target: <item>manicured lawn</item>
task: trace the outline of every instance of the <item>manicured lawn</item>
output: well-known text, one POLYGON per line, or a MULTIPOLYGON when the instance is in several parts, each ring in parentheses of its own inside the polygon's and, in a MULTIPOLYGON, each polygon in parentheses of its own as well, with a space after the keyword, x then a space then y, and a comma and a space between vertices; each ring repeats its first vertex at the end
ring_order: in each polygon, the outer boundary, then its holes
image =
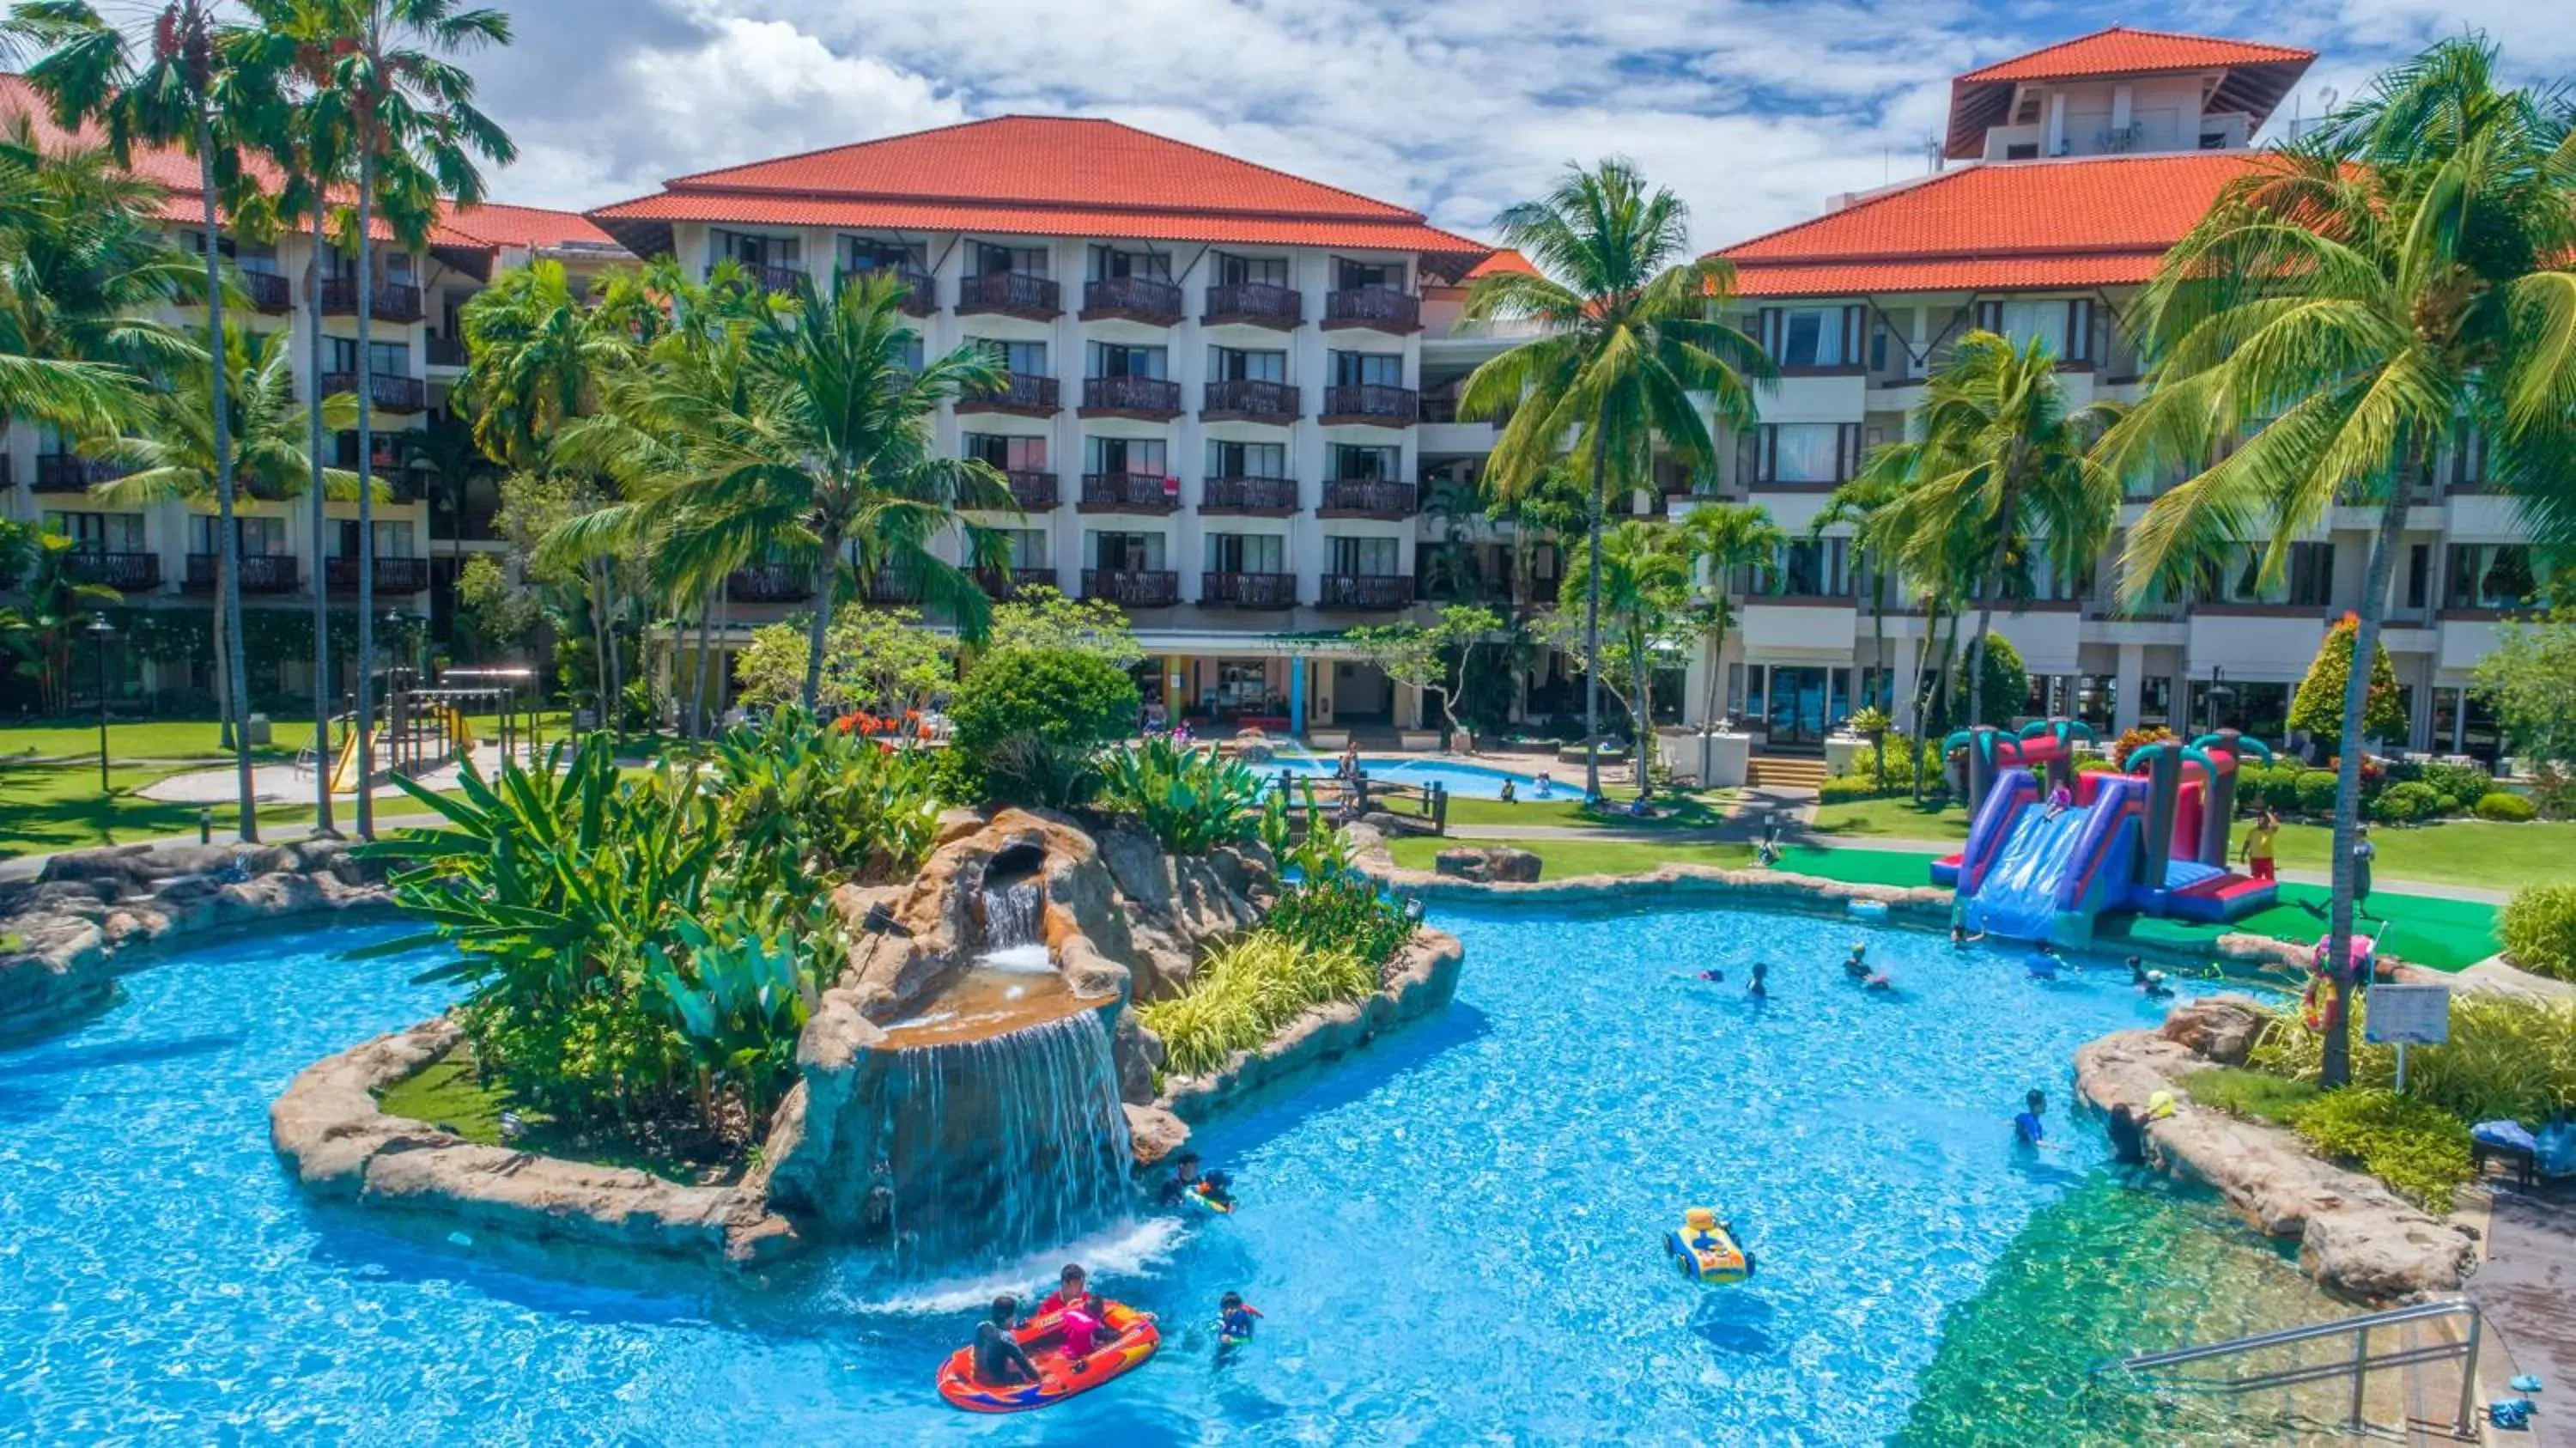
MULTIPOLYGON (((1587 875, 1636 875, 1649 873, 1666 863, 1694 864, 1739 869, 1751 863, 1751 848, 1741 845, 1664 844, 1624 841, 1540 840, 1509 842, 1476 840, 1475 845, 1508 843, 1541 856, 1544 881, 1587 875)), ((1411 869, 1430 871, 1439 849, 1463 842, 1430 838, 1407 837, 1388 842, 1396 863, 1411 869)))
POLYGON ((1865 836, 1896 839, 1937 841, 1964 841, 1970 823, 1963 807, 1918 806, 1908 797, 1901 797, 1824 805, 1818 807, 1814 831, 1827 836, 1865 836))
MULTIPOLYGON (((110 762, 119 759, 185 760, 226 758, 230 752, 219 747, 219 726, 214 720, 112 722, 109 727, 110 762)), ((95 723, 0 727, 0 761, 23 757, 95 756, 99 742, 95 723)), ((311 723, 277 720, 274 726, 274 746, 253 753, 260 758, 291 757, 310 731, 311 723)))
MULTIPOLYGON (((1723 823, 1733 796, 1731 790, 1688 794, 1661 793, 1656 796, 1654 816, 1635 817, 1618 808, 1599 813, 1585 811, 1579 799, 1526 800, 1510 804, 1491 799, 1450 797, 1448 818, 1451 825, 1582 827, 1625 829, 1704 829, 1723 823)), ((1634 789, 1608 787, 1604 793, 1616 806, 1634 798, 1634 789)))
POLYGON ((701 1184, 728 1180, 739 1173, 738 1164, 696 1160, 608 1131, 595 1136, 566 1130, 542 1111, 516 1103, 502 1087, 477 1082, 471 1049, 461 1045, 445 1057, 379 1093, 379 1103, 386 1112, 440 1127, 468 1140, 489 1145, 504 1144, 500 1118, 505 1111, 516 1113, 523 1130, 510 1144, 547 1155, 639 1169, 670 1180, 701 1184))
MULTIPOLYGON (((193 838, 198 828, 200 805, 143 799, 136 791, 171 775, 202 770, 210 765, 132 767, 111 765, 111 793, 101 796, 94 762, 42 765, 0 760, 0 859, 173 837, 193 838)), ((310 826, 314 815, 310 805, 282 803, 262 806, 257 814, 263 829, 310 826)), ((379 819, 420 816, 424 808, 408 799, 378 798, 379 819)), ((229 804, 213 807, 213 838, 221 843, 232 839, 236 813, 229 804)), ((354 821, 354 796, 343 796, 335 804, 335 823, 346 832, 354 821)))

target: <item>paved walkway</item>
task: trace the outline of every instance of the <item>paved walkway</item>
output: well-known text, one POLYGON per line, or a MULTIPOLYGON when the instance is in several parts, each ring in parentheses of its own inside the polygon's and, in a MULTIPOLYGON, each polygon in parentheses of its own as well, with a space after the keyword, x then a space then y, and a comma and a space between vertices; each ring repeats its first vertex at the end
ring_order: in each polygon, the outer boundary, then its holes
MULTIPOLYGON (((2467 1295, 2484 1312, 2486 1325, 2502 1340, 2514 1372, 2537 1374, 2543 1383, 2529 1441, 2548 1448, 2576 1448, 2576 1201, 2564 1187, 2527 1193, 2500 1186, 2495 1191, 2489 1220, 2487 1261, 2468 1285, 2467 1295)), ((2489 1370, 2481 1374, 2499 1387, 2510 1374, 2489 1370)))

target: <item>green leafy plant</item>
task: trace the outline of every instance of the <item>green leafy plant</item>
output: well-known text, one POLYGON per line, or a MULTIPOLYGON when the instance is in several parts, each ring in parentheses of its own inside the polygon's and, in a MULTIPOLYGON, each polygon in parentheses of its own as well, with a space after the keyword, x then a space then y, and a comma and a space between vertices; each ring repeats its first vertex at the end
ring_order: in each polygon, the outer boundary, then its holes
POLYGON ((838 958, 843 939, 829 903, 817 900, 801 917, 776 896, 751 900, 729 893, 718 896, 704 916, 684 912, 675 918, 667 941, 646 944, 647 974, 694 1067, 701 1114, 711 1116, 717 1087, 734 1086, 750 1121, 763 1123, 796 1076, 795 1055, 801 1030, 818 1005, 823 961, 838 958))
POLYGON ((1168 1072, 1193 1076, 1217 1069, 1236 1051, 1258 1046, 1308 1009, 1318 1005, 1363 999, 1379 987, 1379 970, 1348 946, 1313 946, 1267 928, 1253 932, 1219 949, 1203 963, 1188 992, 1138 1008, 1138 1019, 1164 1042, 1168 1072))
POLYGON ((886 877, 909 870, 926 856, 936 835, 939 800, 930 759, 922 751, 886 748, 862 734, 819 719, 791 704, 719 737, 706 761, 722 800, 720 814, 733 876, 745 890, 779 889, 806 898, 852 876, 886 877))
POLYGON ((1153 734, 1129 748, 1109 751, 1101 760, 1103 782, 1100 803, 1110 810, 1132 814, 1167 852, 1192 855, 1254 837, 1260 825, 1264 782, 1249 766, 1166 734, 1153 734))
POLYGON ((2371 802, 2370 813, 2373 820, 2386 824, 2408 824, 2436 817, 2441 811, 2442 796, 2430 785, 2420 782, 2408 782, 2390 786, 2371 802))
POLYGON ((2531 800, 2520 795, 2502 791, 2490 791, 2475 798, 2473 812, 2479 819, 2496 822, 2529 822, 2537 818, 2537 807, 2531 800))
POLYGON ((952 745, 978 794, 993 801, 1065 808, 1084 802, 1099 780, 1094 757, 1102 743, 1127 735, 1137 719, 1141 701, 1132 677, 1097 654, 1086 651, 1001 649, 984 654, 962 682, 951 705, 952 745))
POLYGON ((2420 766, 2417 778, 2436 792, 2467 805, 2473 804, 2493 789, 2493 778, 2484 767, 2475 763, 2452 763, 2432 762, 2420 766))
POLYGON ((2337 775, 2331 770, 2305 770, 2297 775, 2292 786, 2296 809, 2301 813, 2314 816, 2325 816, 2333 814, 2337 792, 2337 775))
MULTIPOLYGON (((2408 1059, 2408 1094, 2443 1109, 2464 1122, 2509 1118, 2535 1124, 2576 1109, 2576 1003, 2534 1000, 2491 993, 2457 993, 2451 1004, 2449 1040, 2443 1045, 2410 1047, 2408 1059)), ((2276 1010, 2247 1063, 2255 1069, 2294 1080, 2317 1081, 2321 1073, 2324 1036, 2308 1028, 2295 1009, 2276 1010)), ((2358 1085, 2394 1087, 2394 1047, 2356 1042, 2351 1079, 2358 1085)), ((2356 1025, 2367 1020, 2367 997, 2355 994, 2356 1025)))
POLYGON ((1283 859, 1284 869, 1292 876, 1264 924, 1267 929, 1302 945, 1317 949, 1350 948, 1374 966, 1390 961, 1412 935, 1413 927, 1403 902, 1380 891, 1375 882, 1353 868, 1351 845, 1338 829, 1317 825, 1283 859))
POLYGON ((2294 1129, 2323 1155, 2353 1162, 2431 1212, 2448 1213, 2457 1187, 2472 1179, 2469 1129, 2460 1119, 2424 1100, 2358 1085, 2320 1095, 2297 1112, 2294 1129))
POLYGON ((2181 1083, 2196 1103, 2234 1115, 2285 1125, 2293 1124, 2299 1112, 2321 1094, 2313 1083, 2237 1067, 2213 1067, 2189 1073, 2181 1083))
MULTIPOLYGON (((2293 698, 2287 722, 2289 728, 2329 740, 2341 739, 2343 709, 2358 628, 2358 618, 2348 613, 2329 630, 2293 698)), ((2365 706, 2363 731, 2366 738, 2404 738, 2406 723, 2393 664, 2383 645, 2376 646, 2365 706)))
POLYGON ((2576 885, 2538 885, 2523 887, 2513 895, 2498 916, 2498 932, 2507 955, 2525 969, 2557 979, 2576 980, 2576 885))

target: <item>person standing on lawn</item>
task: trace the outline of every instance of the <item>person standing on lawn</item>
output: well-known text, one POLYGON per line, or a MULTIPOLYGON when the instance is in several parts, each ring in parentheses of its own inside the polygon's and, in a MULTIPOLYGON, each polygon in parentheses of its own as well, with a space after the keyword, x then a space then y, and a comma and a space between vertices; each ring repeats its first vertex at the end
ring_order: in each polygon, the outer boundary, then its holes
POLYGON ((2264 881, 2276 880, 2276 844, 2281 822, 2273 809, 2265 808, 2254 826, 2248 831, 2240 852, 2252 879, 2264 881))

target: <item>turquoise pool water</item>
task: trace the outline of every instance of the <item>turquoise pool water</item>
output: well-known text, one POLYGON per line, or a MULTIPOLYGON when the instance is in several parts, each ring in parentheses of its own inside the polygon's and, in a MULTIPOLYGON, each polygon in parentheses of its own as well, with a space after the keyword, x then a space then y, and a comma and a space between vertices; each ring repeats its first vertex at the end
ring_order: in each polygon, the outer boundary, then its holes
POLYGON ((0 1052, 0 1441, 639 1443, 994 1441, 1140 1444, 1539 1441, 1867 1443, 1903 1430, 1951 1309, 1974 1298, 2025 1222, 2100 1173, 2102 1143, 2062 1114, 2073 1046, 2158 1012, 2104 973, 2038 986, 2005 953, 1957 956, 1931 938, 1801 918, 1696 910, 1566 915, 1438 911, 1470 947, 1456 1006, 1383 1042, 1300 1095, 1238 1113, 1201 1138, 1207 1156, 1236 1173, 1244 1208, 1230 1219, 1151 1219, 1003 1273, 934 1283, 884 1284, 851 1259, 810 1260, 757 1284, 674 1265, 486 1241, 301 1200, 266 1146, 266 1104, 311 1058, 429 1013, 440 993, 405 983, 421 960, 347 962, 336 953, 378 932, 349 929, 210 947, 128 979, 129 1001, 72 1034, 0 1052), (1108 1291, 1161 1313, 1172 1333, 1161 1359, 1113 1386, 1028 1419, 970 1420, 936 1403, 930 1373, 996 1285, 1033 1286, 1065 1255, 1092 1260, 1108 1291), (1675 1279, 1655 1243, 1684 1204, 1722 1201, 1761 1256, 1749 1286, 1707 1291, 1675 1279), (1224 1290, 1240 1289, 1268 1318, 1253 1348, 1220 1367, 1206 1321, 1224 1290), (2032 1085, 2048 1088, 2063 1149, 2032 1160, 2008 1149, 2006 1120, 2032 1085), (1860 994, 1833 964, 1854 937, 1895 975, 1893 998, 1860 994), (1771 1005, 1752 1009, 1734 982, 1757 952, 1773 962, 1771 1005), (1708 964, 1730 971, 1725 987, 1674 978, 1708 964))
MULTIPOLYGON (((1499 799, 1504 783, 1511 782, 1522 800, 1544 797, 1534 794, 1535 774, 1477 765, 1431 760, 1368 756, 1362 760, 1371 782, 1425 787, 1438 783, 1454 796, 1499 799)), ((1326 781, 1336 776, 1338 756, 1310 755, 1286 755, 1256 769, 1272 779, 1282 771, 1326 781)), ((1560 771, 1552 776, 1556 798, 1580 798, 1580 769, 1571 778, 1560 771)))

